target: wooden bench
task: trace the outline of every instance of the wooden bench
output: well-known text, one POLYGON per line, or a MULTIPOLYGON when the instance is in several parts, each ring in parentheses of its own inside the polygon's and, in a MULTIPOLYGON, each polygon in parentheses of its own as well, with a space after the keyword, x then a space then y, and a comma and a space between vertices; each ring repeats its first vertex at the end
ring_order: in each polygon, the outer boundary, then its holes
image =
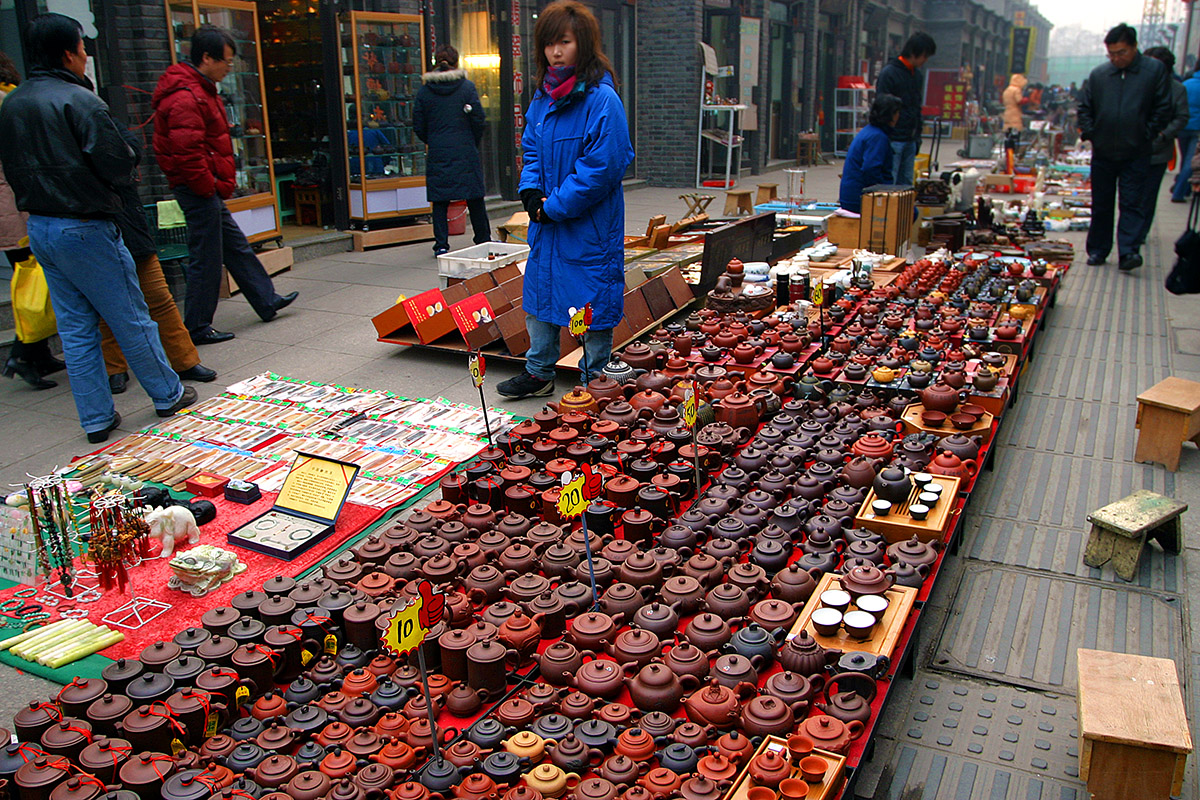
POLYGON ((1094 511, 1086 519, 1093 524, 1083 558, 1085 565, 1097 568, 1111 560, 1116 574, 1127 581, 1133 581, 1142 550, 1148 539, 1157 539, 1165 551, 1178 555, 1182 549, 1182 528, 1180 515, 1189 508, 1186 504, 1147 490, 1138 490, 1128 496, 1094 511))
POLYGON ((755 185, 757 186, 757 192, 755 200, 756 205, 773 201, 778 198, 777 190, 778 188, 778 183, 760 183, 755 185))
POLYGON ((1188 440, 1200 445, 1200 383, 1174 377, 1169 377, 1138 395, 1137 426, 1139 432, 1135 454, 1136 462, 1158 462, 1175 472, 1178 468, 1183 442, 1188 440))
POLYGON ((753 216, 754 208, 751 196, 752 190, 748 189, 735 189, 726 191, 724 214, 726 216, 737 216, 744 212, 753 216))
POLYGON ((1181 794, 1187 755, 1193 748, 1175 663, 1171 660, 1085 649, 1077 650, 1080 747, 1080 777, 1095 800, 1163 800, 1181 794))

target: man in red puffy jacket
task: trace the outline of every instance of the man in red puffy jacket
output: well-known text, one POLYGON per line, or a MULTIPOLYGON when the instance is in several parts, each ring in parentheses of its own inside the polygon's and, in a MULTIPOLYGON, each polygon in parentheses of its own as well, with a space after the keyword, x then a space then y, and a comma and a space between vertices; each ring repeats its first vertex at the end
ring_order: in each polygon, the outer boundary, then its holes
POLYGON ((151 101, 155 109, 153 143, 156 157, 184 213, 188 227, 189 258, 185 273, 187 282, 184 321, 195 345, 218 343, 234 338, 233 334, 213 329, 212 323, 219 296, 222 263, 226 267, 260 318, 267 322, 297 298, 298 292, 279 297, 271 280, 223 201, 233 195, 238 180, 228 120, 217 86, 229 73, 235 53, 234 41, 226 31, 205 25, 192 36, 190 63, 178 63, 168 68, 157 84, 151 101))

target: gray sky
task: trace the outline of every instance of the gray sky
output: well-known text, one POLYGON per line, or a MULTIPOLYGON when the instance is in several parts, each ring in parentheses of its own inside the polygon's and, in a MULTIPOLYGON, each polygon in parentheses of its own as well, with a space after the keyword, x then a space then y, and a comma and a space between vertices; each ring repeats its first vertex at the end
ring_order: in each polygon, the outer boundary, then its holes
MULTIPOLYGON (((1088 29, 1105 30, 1121 22, 1126 22, 1136 27, 1141 21, 1143 5, 1142 0, 1089 0, 1085 3, 1067 2, 1063 0, 1040 0, 1037 4, 1040 12, 1056 25, 1080 25, 1088 29)), ((1167 0, 1168 5, 1179 5, 1179 0, 1167 0)))

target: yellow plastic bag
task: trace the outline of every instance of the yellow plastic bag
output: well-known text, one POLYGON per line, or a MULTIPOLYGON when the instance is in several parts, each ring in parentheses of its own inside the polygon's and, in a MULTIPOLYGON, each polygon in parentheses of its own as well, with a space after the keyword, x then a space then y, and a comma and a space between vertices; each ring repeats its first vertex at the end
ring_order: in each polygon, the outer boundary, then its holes
MULTIPOLYGON (((31 251, 26 258, 16 263, 11 281, 11 294, 16 334, 20 341, 28 343, 40 341, 56 333, 56 319, 51 303, 49 290, 40 264, 31 251)), ((28 248, 28 237, 17 243, 20 248, 28 248)))

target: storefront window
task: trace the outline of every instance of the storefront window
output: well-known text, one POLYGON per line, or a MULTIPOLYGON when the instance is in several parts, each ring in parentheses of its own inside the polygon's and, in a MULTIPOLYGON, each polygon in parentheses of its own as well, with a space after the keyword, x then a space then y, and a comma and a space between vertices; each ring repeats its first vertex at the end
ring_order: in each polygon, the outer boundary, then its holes
POLYGON ((484 169, 486 190, 489 195, 499 194, 500 154, 499 142, 502 130, 506 127, 500 95, 500 58, 495 23, 495 17, 488 0, 451 0, 449 7, 450 44, 460 53, 460 67, 466 70, 470 79, 476 85, 486 117, 486 127, 481 146, 481 153, 484 169))

